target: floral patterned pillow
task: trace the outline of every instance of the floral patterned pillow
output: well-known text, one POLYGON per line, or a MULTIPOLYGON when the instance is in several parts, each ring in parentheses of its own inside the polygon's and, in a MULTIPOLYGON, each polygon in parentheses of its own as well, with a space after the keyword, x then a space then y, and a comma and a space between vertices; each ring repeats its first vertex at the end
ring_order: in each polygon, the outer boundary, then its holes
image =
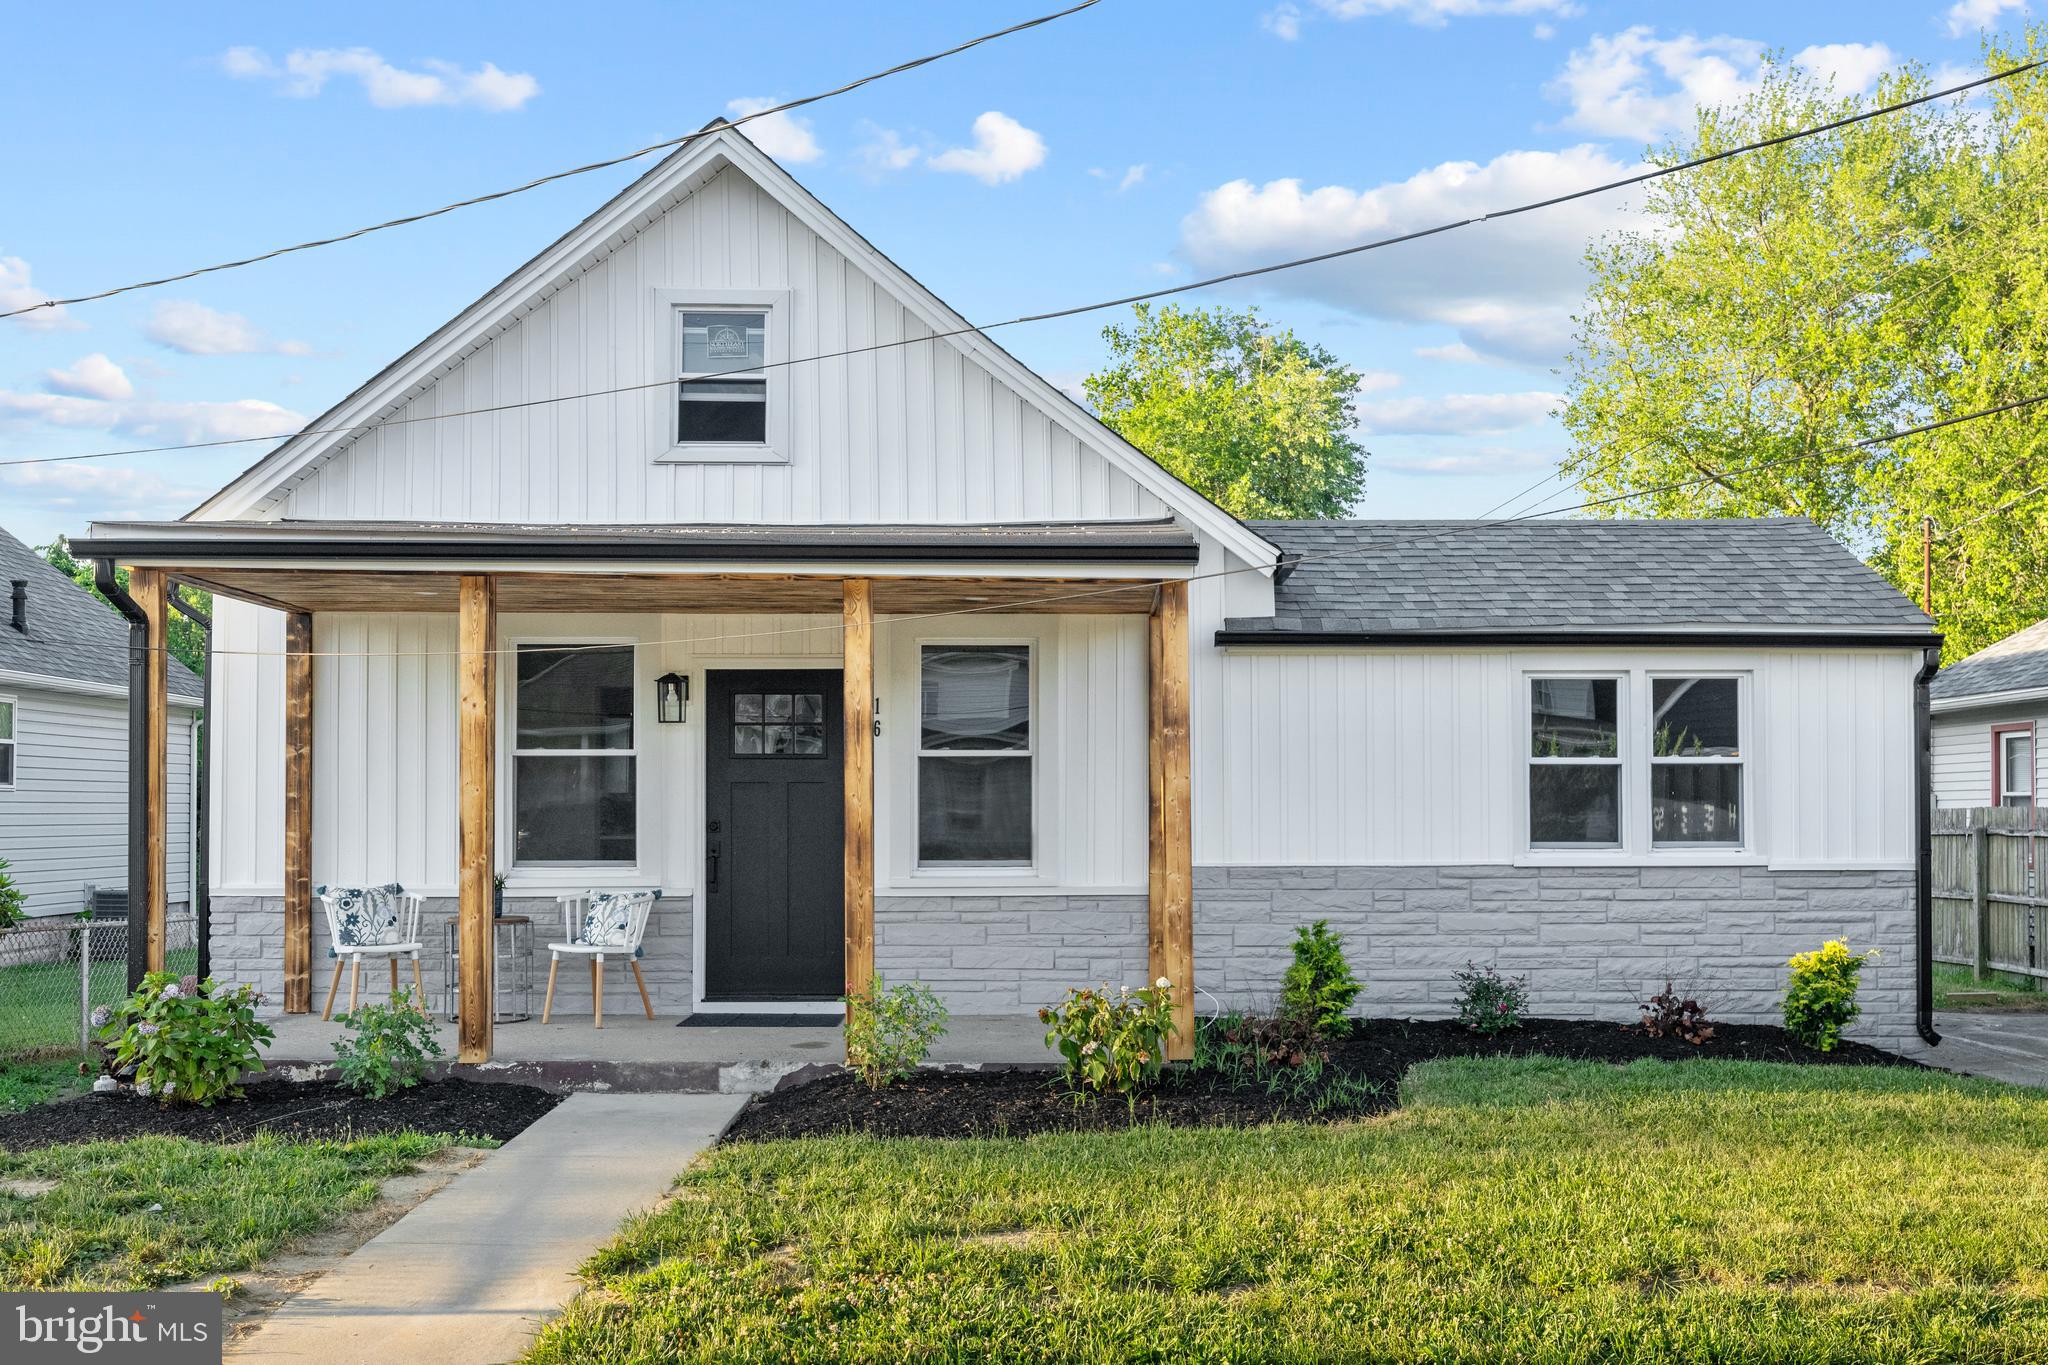
POLYGON ((338 946, 347 947, 385 946, 401 942, 401 884, 391 884, 367 888, 323 887, 317 892, 332 902, 338 933, 338 946))
POLYGON ((637 903, 648 898, 644 893, 600 893, 591 894, 582 927, 582 941, 592 946, 605 947, 625 947, 630 944, 632 933, 632 913, 637 903))

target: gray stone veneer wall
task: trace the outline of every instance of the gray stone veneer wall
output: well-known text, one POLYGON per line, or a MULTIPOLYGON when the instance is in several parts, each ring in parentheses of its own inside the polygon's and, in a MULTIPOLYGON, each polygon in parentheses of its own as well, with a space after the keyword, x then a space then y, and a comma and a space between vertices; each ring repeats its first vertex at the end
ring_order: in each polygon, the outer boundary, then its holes
POLYGON ((1145 896, 1077 897, 1049 895, 988 897, 877 897, 875 908, 875 959, 877 975, 887 984, 918 981, 930 986, 956 1014, 1013 1015, 1058 1002, 1070 987, 1105 984, 1141 986, 1147 975, 1147 904, 1145 896))
MULTIPOLYGON (((212 972, 222 982, 250 982, 267 994, 269 1011, 281 1010, 283 993, 283 899, 220 895, 212 899, 212 972)), ((686 1014, 691 1006, 692 902, 688 896, 660 899, 653 912, 643 944, 642 971, 658 1014, 686 1014)), ((552 898, 507 897, 505 913, 532 919, 532 1014, 539 1018, 550 964, 546 944, 562 938, 561 906, 552 898)), ((432 1010, 444 1009, 443 927, 457 909, 453 897, 427 900, 421 918, 421 971, 432 1010)), ((564 958, 554 1000, 556 1017, 591 1013, 589 962, 564 958)), ((317 900, 313 908, 313 1009, 323 1008, 335 960, 328 957, 328 928, 317 900)), ((630 972, 608 959, 605 969, 606 1015, 642 1008, 630 972)), ((364 962, 364 997, 382 1001, 389 989, 388 969, 373 961, 364 962)), ((345 971, 335 1011, 346 1008, 348 985, 345 971)), ((400 984, 411 985, 410 967, 401 961, 400 984)))
POLYGON ((1850 1034, 1880 1045, 1900 1044, 1913 1035, 1915 939, 1914 875, 1906 871, 1774 871, 1757 867, 1525 868, 1501 866, 1429 867, 1229 867, 1196 868, 1195 955, 1198 987, 1233 1004, 1256 1004, 1276 997, 1296 926, 1323 918, 1344 935, 1348 958, 1367 988, 1357 1004, 1362 1013, 1424 1017, 1452 1014, 1457 990, 1451 974, 1470 959, 1529 980, 1532 1009, 1539 1014, 1622 1019, 1637 1017, 1636 1004, 1670 978, 1709 1007, 1709 1017, 1737 1022, 1779 1022, 1787 957, 1842 937, 1855 949, 1880 948, 1882 957, 1863 968, 1859 998, 1863 1012, 1850 1034))

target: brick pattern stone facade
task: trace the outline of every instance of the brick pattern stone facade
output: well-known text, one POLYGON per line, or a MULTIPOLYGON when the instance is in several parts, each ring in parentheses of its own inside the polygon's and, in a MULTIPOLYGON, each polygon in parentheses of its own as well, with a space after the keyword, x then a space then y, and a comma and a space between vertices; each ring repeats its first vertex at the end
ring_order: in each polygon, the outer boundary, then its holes
POLYGON ((1532 1009, 1548 1015, 1626 1019, 1668 977, 1708 1005, 1710 1016, 1734 1022, 1778 1022, 1788 956, 1836 937, 1883 954, 1864 969, 1859 997, 1864 1012, 1850 1034, 1880 1045, 1902 1044, 1913 1035, 1915 932, 1913 873, 1900 871, 1773 871, 1759 867, 1523 868, 1491 865, 1458 867, 1209 867, 1196 870, 1195 953, 1198 985, 1234 1004, 1259 1004, 1276 996, 1296 926, 1323 918, 1345 937, 1347 954, 1366 987, 1358 1006, 1365 1013, 1425 1017, 1451 1014, 1457 993, 1451 973, 1471 960, 1529 979, 1532 1009))
POLYGON ((934 989, 954 1013, 973 1015, 1026 1014, 1062 998, 1067 988, 1091 984, 1142 985, 1147 975, 1147 902, 1142 895, 1088 898, 1050 895, 989 897, 877 897, 875 912, 876 971, 886 983, 920 981, 934 989))
MULTIPOLYGON (((283 990, 283 904, 281 898, 217 896, 212 901, 212 970, 219 981, 255 983, 268 997, 270 1010, 281 1009, 283 990)), ((663 897, 655 906, 643 944, 642 971, 658 1014, 681 1015, 690 1009, 692 992, 692 899, 663 897)), ((528 899, 508 896, 504 912, 532 918, 533 1016, 539 1018, 549 965, 548 942, 562 939, 561 905, 552 898, 528 899)), ((444 926, 457 910, 454 898, 429 899, 423 908, 421 971, 432 1009, 443 1009, 445 978, 443 967, 444 926)), ((588 962, 564 958, 555 995, 556 1016, 590 1014, 592 1001, 588 962)), ((334 961, 328 957, 328 929, 317 901, 313 912, 313 1007, 323 1006, 334 961)), ((605 968, 606 1014, 641 1007, 630 973, 609 961, 605 968)), ((369 998, 382 999, 388 991, 388 970, 373 962, 365 962, 364 986, 369 998)), ((335 1009, 344 1009, 348 987, 345 974, 335 1009)), ((401 984, 410 984, 410 968, 401 962, 401 984)))

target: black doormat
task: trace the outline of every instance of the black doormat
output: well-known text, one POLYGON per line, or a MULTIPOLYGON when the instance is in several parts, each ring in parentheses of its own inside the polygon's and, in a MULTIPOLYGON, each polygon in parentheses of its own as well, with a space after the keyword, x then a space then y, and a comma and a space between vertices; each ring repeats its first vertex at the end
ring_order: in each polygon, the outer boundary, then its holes
POLYGON ((771 1014, 698 1012, 685 1017, 678 1023, 677 1027, 818 1028, 837 1028, 842 1020, 836 1015, 812 1014, 771 1014))

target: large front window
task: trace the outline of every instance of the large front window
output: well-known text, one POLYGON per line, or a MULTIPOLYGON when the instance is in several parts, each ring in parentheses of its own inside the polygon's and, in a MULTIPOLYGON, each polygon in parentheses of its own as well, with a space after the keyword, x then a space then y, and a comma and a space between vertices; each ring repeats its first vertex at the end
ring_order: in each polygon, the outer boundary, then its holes
POLYGON ((924 866, 1028 867, 1033 857, 1033 770, 1030 697, 1031 650, 1028 645, 924 645, 921 654, 918 777, 918 862, 924 866))
POLYGON ((1730 677, 1681 678, 1660 677, 1651 682, 1650 818, 1652 847, 1717 845, 1738 847, 1741 842, 1742 767, 1740 693, 1737 679, 1730 677))
POLYGON ((1619 680, 1612 678, 1540 678, 1531 680, 1529 787, 1530 839, 1532 846, 1618 846, 1621 841, 1620 809, 1623 777, 1620 757, 1619 680))
POLYGON ((622 645, 524 644, 517 646, 513 721, 514 855, 516 863, 629 864, 636 860, 636 779, 633 646, 622 645))

